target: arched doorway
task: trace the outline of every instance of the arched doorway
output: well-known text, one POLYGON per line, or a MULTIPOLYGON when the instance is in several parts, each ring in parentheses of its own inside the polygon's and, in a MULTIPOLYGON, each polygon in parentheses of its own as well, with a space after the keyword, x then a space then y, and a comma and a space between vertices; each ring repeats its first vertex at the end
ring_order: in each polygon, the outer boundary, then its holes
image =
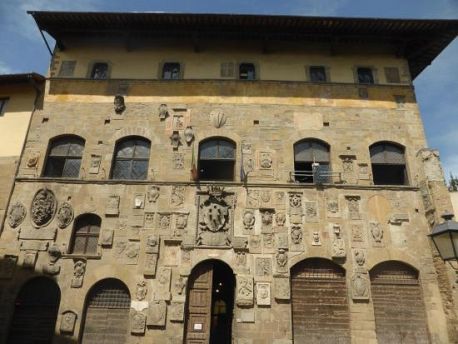
POLYGON ((60 290, 57 284, 51 279, 44 277, 37 277, 27 282, 21 289, 15 301, 14 313, 10 329, 7 343, 15 344, 28 343, 51 343, 55 332, 55 327, 60 301, 60 290))
POLYGON ((372 268, 370 273, 372 297, 374 308, 377 340, 379 344, 406 343, 414 343, 423 344, 430 343, 427 327, 426 314, 421 287, 419 282, 418 271, 407 265, 401 262, 395 261, 388 261, 379 264, 372 268))
POLYGON ((291 295, 294 343, 350 343, 350 319, 345 274, 345 270, 330 260, 319 258, 309 258, 295 265, 291 270, 291 295))
POLYGON ((187 295, 186 317, 185 330, 185 343, 190 344, 228 344, 232 343, 232 326, 234 302, 235 284, 235 279, 232 269, 224 263, 216 260, 202 262, 193 269, 189 279, 187 295))
POLYGON ((83 320, 81 342, 86 343, 108 344, 115 343, 123 343, 127 342, 128 329, 129 325, 129 314, 131 300, 129 291, 125 284, 116 279, 106 279, 96 283, 89 292, 86 299, 85 312, 83 320))

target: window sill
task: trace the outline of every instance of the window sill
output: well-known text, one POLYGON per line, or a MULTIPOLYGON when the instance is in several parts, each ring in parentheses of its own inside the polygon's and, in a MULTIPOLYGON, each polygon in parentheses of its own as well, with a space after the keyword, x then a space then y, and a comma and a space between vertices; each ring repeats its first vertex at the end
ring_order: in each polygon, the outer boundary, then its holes
POLYGON ((103 257, 99 254, 93 255, 75 254, 64 254, 60 257, 63 259, 78 259, 95 260, 99 260, 103 257))

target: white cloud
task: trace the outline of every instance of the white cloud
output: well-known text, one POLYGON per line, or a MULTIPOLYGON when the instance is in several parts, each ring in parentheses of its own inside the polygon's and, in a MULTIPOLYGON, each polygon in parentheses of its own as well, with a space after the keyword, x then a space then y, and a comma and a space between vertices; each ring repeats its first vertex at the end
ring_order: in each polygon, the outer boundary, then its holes
POLYGON ((337 14, 339 10, 345 6, 348 2, 348 0, 298 0, 293 2, 293 4, 285 7, 290 9, 287 11, 292 15, 318 16, 333 16, 337 14))

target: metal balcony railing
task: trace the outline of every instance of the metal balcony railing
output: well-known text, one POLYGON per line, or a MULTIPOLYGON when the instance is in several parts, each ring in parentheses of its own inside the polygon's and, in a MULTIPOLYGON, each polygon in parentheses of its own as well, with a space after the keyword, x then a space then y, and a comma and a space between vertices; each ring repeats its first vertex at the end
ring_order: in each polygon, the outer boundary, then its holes
POLYGON ((316 166, 310 171, 290 171, 290 181, 296 183, 322 184, 333 183, 343 183, 342 176, 342 172, 334 172, 327 167, 323 168, 325 166, 316 166))

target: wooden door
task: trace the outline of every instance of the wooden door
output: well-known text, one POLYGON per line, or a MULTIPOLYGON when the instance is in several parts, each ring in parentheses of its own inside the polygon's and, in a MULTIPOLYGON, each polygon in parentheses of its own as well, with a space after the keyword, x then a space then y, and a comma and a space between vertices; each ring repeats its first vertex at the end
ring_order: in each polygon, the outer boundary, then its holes
POLYGON ((212 294, 213 264, 212 263, 200 264, 195 268, 190 279, 188 294, 188 303, 186 317, 186 323, 185 344, 208 344, 210 339, 211 312, 212 294))

